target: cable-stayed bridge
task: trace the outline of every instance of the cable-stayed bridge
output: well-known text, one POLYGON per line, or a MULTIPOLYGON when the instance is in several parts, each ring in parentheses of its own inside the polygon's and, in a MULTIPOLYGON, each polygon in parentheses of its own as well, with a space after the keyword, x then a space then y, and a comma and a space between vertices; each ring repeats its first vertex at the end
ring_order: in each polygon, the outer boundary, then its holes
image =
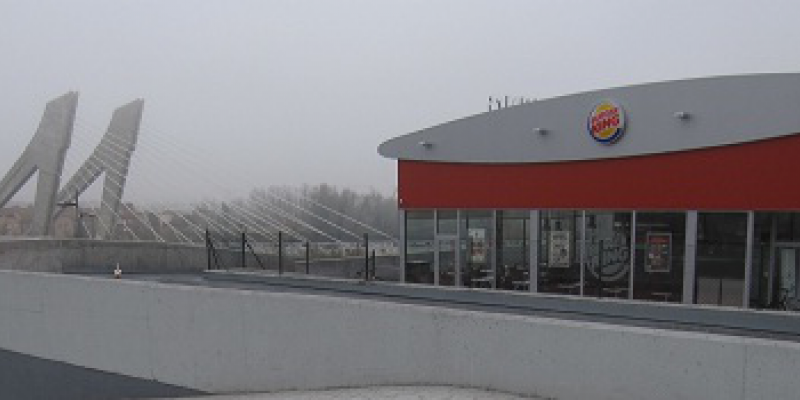
MULTIPOLYGON (((721 308, 681 308, 672 304, 498 291, 476 288, 436 288, 413 285, 266 274, 250 270, 204 271, 205 265, 227 269, 246 267, 300 272, 314 251, 314 274, 353 277, 343 271, 358 263, 369 280, 369 250, 379 249, 390 268, 398 269, 393 225, 366 220, 364 211, 385 206, 377 195, 349 202, 351 209, 338 207, 330 188, 254 190, 249 197, 233 201, 205 200, 184 207, 138 205, 124 199, 138 165, 157 164, 162 171, 188 171, 183 178, 228 194, 224 176, 203 177, 191 172, 193 160, 184 147, 142 130, 143 101, 137 100, 116 109, 107 128, 76 116, 77 94, 70 93, 50 102, 32 140, 0 183, 0 206, 4 206, 37 173, 36 196, 26 220, 1 215, 0 228, 36 239, 0 240, 0 385, 12 398, 128 398, 396 384, 438 384, 477 387, 552 398, 687 398, 792 398, 798 391, 795 366, 800 365, 799 326, 796 316, 721 308), (102 175, 98 202, 85 201, 102 175), (139 274, 105 274, 115 264, 139 274), (339 273, 318 273, 328 266, 339 273), (169 267, 187 274, 169 274, 169 267)), ((144 175, 148 188, 167 191, 175 177, 144 175)))
POLYGON ((167 191, 178 181, 182 184, 213 187, 216 192, 226 195, 232 191, 224 185, 228 177, 194 173, 195 164, 210 157, 141 124, 145 102, 140 99, 121 106, 114 111, 107 126, 78 115, 78 93, 71 92, 50 101, 30 142, 0 183, 0 208, 4 207, 37 174, 35 197, 32 207, 7 207, 0 218, 0 235, 45 238, 74 238, 151 243, 169 243, 222 248, 247 248, 252 253, 273 254, 279 251, 290 257, 311 252, 318 256, 341 256, 363 254, 367 247, 383 255, 396 255, 396 214, 392 200, 375 194, 352 199, 343 207, 338 191, 329 187, 307 188, 272 188, 252 191, 248 197, 234 200, 205 199, 170 205, 125 201, 129 177, 137 179, 152 192, 167 191), (136 165, 154 164, 164 174, 136 175, 136 165))

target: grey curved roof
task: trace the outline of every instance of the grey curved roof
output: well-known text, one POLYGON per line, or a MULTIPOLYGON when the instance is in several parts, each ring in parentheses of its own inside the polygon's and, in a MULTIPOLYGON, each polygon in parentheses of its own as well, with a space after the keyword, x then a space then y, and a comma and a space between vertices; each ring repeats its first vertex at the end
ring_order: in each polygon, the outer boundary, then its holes
POLYGON ((748 142, 800 133, 800 73, 785 74, 761 74, 702 78, 654 83, 588 92, 547 99, 487 112, 435 126, 389 140, 379 146, 378 152, 387 158, 433 161, 497 163, 523 163, 614 158, 678 151, 748 142), (626 126, 624 136, 614 144, 601 144, 590 136, 586 126, 588 117, 594 106, 602 100, 612 100, 625 110, 626 126), (675 113, 686 113, 689 118, 679 118, 675 113))

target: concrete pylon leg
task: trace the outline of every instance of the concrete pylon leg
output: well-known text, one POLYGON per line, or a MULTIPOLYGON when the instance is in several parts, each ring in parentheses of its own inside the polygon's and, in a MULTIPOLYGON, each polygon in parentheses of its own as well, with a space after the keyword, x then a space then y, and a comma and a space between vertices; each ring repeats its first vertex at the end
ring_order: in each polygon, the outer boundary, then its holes
POLYGON ((101 173, 105 173, 101 207, 99 215, 98 231, 96 235, 97 239, 107 239, 113 236, 121 199, 123 194, 131 157, 137 141, 143 109, 144 102, 140 99, 118 108, 113 114, 108 130, 92 153, 59 192, 58 197, 59 201, 67 201, 82 193, 98 178, 101 173))
POLYGON ((49 102, 34 136, 22 154, 0 183, 0 208, 5 206, 8 202, 29 179, 38 170, 38 178, 32 225, 30 233, 36 236, 48 235, 50 227, 50 218, 55 207, 55 198, 63 168, 66 151, 70 145, 78 98, 78 93, 70 92, 49 102))

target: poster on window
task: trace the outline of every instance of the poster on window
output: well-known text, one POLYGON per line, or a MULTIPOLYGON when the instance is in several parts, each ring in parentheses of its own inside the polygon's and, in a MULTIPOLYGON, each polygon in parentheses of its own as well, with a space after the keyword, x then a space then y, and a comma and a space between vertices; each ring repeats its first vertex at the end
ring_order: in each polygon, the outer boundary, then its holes
POLYGON ((471 243, 470 256, 470 262, 478 264, 486 262, 487 253, 486 230, 481 228, 468 228, 468 234, 471 243))
POLYGON ((671 266, 671 233, 662 233, 648 232, 646 236, 646 248, 645 271, 650 273, 665 272, 670 272, 671 266))
POLYGON ((570 231, 549 231, 549 257, 548 264, 550 268, 570 268, 570 231))

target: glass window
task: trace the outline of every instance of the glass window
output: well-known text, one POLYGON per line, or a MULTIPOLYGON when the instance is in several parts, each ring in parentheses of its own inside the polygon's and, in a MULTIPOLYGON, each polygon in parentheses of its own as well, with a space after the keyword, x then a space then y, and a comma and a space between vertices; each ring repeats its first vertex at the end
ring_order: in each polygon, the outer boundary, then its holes
POLYGON ((436 256, 436 261, 438 268, 438 284, 444 286, 452 286, 455 284, 456 264, 457 240, 456 236, 458 223, 457 219, 458 213, 453 210, 437 210, 437 217, 436 256))
POLYGON ((457 232, 457 211, 453 210, 437 210, 437 234, 455 235, 457 232))
POLYGON ((462 213, 464 217, 462 221, 463 227, 462 231, 464 248, 463 260, 464 268, 461 275, 462 279, 462 285, 466 287, 476 287, 491 288, 494 283, 494 275, 492 259, 493 255, 493 243, 494 225, 491 211, 479 210, 469 210, 462 213))
POLYGON ((773 300, 769 298, 770 294, 770 251, 772 240, 772 231, 773 221, 778 217, 776 213, 757 212, 754 216, 754 231, 752 261, 753 267, 751 285, 751 306, 761 308, 769 307, 773 300))
POLYGON ((752 275, 750 293, 750 306, 761 308, 776 308, 791 281, 792 270, 791 259, 795 254, 788 249, 795 248, 800 241, 800 213, 782 212, 759 212, 754 214, 754 239, 752 257, 752 275))
POLYGON ((712 213, 698 213, 698 221, 696 267, 696 303, 703 304, 741 306, 743 297, 746 247, 747 221, 747 213, 712 213))
POLYGON ((636 212, 636 234, 634 284, 634 299, 674 302, 682 302, 684 267, 686 213, 654 212, 636 212))
POLYGON ((428 210, 424 211, 406 211, 406 235, 405 250, 406 252, 405 281, 411 283, 422 283, 433 284, 434 280, 433 272, 434 264, 434 212, 428 210))
POLYGON ((585 227, 586 231, 585 241, 586 245, 584 283, 584 295, 588 296, 628 298, 630 280, 631 230, 632 212, 587 211, 585 227))
POLYGON ((528 290, 529 286, 528 247, 528 235, 529 211, 498 211, 497 222, 497 239, 498 247, 496 288, 510 290, 528 290))
POLYGON ((539 266, 538 287, 540 292, 549 293, 580 294, 580 235, 582 223, 582 214, 578 211, 550 211, 540 211, 539 242, 539 266))
POLYGON ((777 241, 782 242, 796 242, 800 241, 800 213, 793 213, 786 212, 782 213, 776 213, 774 214, 777 224, 777 241))

